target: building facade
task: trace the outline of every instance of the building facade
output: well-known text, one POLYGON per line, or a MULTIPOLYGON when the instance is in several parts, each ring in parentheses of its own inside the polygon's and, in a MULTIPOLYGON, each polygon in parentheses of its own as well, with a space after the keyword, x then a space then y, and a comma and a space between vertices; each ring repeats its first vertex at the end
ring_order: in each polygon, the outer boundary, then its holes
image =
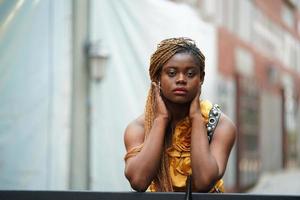
POLYGON ((178 0, 175 2, 187 3, 196 9, 203 20, 216 26, 218 30, 218 63, 219 83, 218 92, 223 110, 228 113, 234 118, 238 128, 238 137, 234 154, 235 159, 228 165, 235 168, 235 172, 230 171, 229 191, 244 191, 255 183, 263 172, 279 170, 284 168, 299 166, 300 153, 299 149, 300 143, 299 118, 300 70, 300 2, 295 0, 225 0, 221 1, 213 0, 178 0))

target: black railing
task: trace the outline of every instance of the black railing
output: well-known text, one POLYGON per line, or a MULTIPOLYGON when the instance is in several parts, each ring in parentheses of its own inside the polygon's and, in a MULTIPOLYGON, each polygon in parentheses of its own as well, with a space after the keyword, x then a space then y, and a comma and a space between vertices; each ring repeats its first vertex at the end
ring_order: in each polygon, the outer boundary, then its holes
MULTIPOLYGON (((151 193, 147 192, 143 193, 135 192, 105 192, 83 191, 6 191, 0 190, 0 200, 185 200, 185 193, 151 193)), ((300 199, 300 195, 266 195, 252 194, 230 193, 218 194, 196 193, 192 193, 192 200, 293 200, 300 199)))

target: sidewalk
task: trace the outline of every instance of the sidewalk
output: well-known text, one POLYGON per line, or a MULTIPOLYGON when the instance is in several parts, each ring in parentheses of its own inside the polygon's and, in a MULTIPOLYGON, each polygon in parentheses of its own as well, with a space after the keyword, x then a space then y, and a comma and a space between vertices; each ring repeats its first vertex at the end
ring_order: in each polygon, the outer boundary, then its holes
POLYGON ((255 186, 246 193, 268 194, 295 194, 299 195, 300 193, 300 168, 296 168, 294 169, 290 169, 277 172, 269 173, 262 175, 256 186, 255 186))

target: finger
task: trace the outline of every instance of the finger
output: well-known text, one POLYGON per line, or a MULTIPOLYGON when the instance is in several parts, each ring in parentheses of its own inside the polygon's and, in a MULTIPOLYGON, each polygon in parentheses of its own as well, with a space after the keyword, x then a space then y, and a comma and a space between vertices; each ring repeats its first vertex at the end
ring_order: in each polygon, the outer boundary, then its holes
POLYGON ((155 82, 151 82, 151 83, 154 88, 156 92, 157 89, 157 84, 155 82))
POLYGON ((197 93, 194 98, 193 101, 199 101, 200 95, 201 93, 199 89, 197 92, 197 93))

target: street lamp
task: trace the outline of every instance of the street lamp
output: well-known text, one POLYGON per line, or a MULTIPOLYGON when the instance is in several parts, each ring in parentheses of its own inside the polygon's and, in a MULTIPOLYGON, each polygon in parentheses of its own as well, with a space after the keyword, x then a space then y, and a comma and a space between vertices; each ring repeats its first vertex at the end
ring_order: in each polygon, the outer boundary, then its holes
POLYGON ((100 82, 103 78, 105 74, 107 62, 109 57, 109 54, 107 50, 103 45, 103 44, 99 39, 98 41, 90 42, 87 49, 89 71, 91 79, 97 82, 100 82))

